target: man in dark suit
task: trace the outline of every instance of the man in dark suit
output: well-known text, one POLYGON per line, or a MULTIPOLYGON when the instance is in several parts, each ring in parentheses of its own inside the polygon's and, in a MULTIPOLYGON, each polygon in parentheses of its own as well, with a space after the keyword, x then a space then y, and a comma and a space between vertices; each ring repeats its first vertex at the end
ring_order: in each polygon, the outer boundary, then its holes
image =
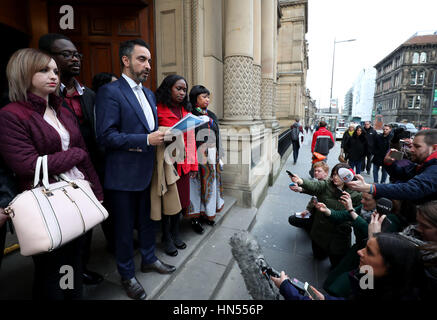
POLYGON ((162 273, 172 273, 176 267, 164 263, 155 256, 155 224, 150 218, 150 184, 154 167, 155 151, 155 146, 164 143, 164 132, 157 131, 158 123, 155 95, 148 89, 143 87, 141 83, 147 79, 151 69, 151 54, 148 46, 141 38, 121 43, 119 53, 122 69, 122 75, 118 80, 100 88, 96 100, 96 128, 98 141, 106 150, 105 177, 104 186, 108 191, 107 202, 114 216, 115 234, 115 253, 118 270, 121 276, 121 282, 128 296, 134 299, 146 299, 146 294, 142 286, 135 277, 134 253, 132 240, 134 224, 137 223, 142 264, 141 262, 141 272, 155 271, 162 273))

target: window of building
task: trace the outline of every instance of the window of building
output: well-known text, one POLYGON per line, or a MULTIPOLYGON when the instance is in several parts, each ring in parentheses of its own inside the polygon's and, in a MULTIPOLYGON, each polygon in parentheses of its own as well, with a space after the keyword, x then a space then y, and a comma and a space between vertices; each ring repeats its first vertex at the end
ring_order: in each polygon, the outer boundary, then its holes
POLYGON ((417 73, 414 69, 412 72, 411 70, 410 77, 410 85, 416 85, 417 83, 417 73))
POLYGON ((420 55, 420 63, 426 63, 427 61, 427 56, 426 52, 422 52, 420 55))
POLYGON ((419 53, 417 52, 416 51, 413 55, 412 63, 415 64, 419 63, 419 53))
POLYGON ((416 96, 415 99, 414 107, 417 109, 420 109, 421 107, 421 96, 416 96))
POLYGON ((412 96, 410 97, 408 97, 408 108, 411 109, 412 109, 414 105, 413 106, 414 101, 414 97, 412 96))
POLYGON ((419 72, 417 84, 419 85, 423 85, 424 84, 425 72, 426 71, 423 71, 419 72))

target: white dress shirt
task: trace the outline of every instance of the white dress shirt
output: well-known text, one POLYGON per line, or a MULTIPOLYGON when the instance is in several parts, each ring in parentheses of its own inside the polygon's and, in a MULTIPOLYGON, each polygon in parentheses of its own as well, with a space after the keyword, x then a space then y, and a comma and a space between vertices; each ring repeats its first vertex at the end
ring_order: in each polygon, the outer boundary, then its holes
POLYGON ((129 77, 123 73, 122 75, 128 83, 133 91, 143 111, 147 122, 149 127, 152 132, 155 128, 155 121, 151 105, 149 103, 142 89, 142 83, 138 84, 133 80, 129 77))
MULTIPOLYGON (((66 152, 69 148, 70 142, 70 135, 69 133, 59 120, 57 119, 55 110, 52 108, 55 118, 55 122, 49 117, 46 110, 43 117, 45 121, 53 127, 58 133, 61 139, 62 150, 66 152)), ((67 176, 67 177, 73 180, 76 179, 83 179, 85 178, 82 172, 75 166, 74 167, 69 170, 69 171, 63 173, 67 176)))

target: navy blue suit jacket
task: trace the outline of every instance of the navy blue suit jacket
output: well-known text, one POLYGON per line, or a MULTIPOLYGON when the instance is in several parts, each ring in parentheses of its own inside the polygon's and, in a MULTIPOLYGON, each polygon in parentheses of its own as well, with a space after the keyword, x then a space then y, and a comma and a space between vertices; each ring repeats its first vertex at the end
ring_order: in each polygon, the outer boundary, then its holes
POLYGON ((143 87, 143 91, 153 111, 155 122, 155 128, 149 128, 146 118, 135 94, 126 80, 122 76, 116 81, 108 84, 100 88, 96 97, 96 133, 98 143, 105 148, 105 174, 104 189, 127 191, 142 191, 149 186, 153 172, 155 156, 155 146, 147 146, 147 135, 158 129, 158 123, 156 107, 156 99, 152 91, 143 87))

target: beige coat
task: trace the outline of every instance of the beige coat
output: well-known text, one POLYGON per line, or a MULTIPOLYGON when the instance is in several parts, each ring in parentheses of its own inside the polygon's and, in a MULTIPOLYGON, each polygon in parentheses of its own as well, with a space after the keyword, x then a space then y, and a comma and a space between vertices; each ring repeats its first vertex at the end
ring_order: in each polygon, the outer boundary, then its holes
MULTIPOLYGON (((166 145, 162 144, 156 148, 155 163, 154 171, 152 177, 150 192, 151 212, 151 219, 155 221, 161 220, 162 214, 169 215, 174 215, 180 212, 182 209, 180 202, 176 181, 180 178, 174 166, 166 161, 164 161, 165 157, 165 151, 166 145)), ((159 127, 158 130, 162 131, 166 131, 169 127, 159 127)), ((183 140, 182 142, 182 150, 184 150, 183 140)))

